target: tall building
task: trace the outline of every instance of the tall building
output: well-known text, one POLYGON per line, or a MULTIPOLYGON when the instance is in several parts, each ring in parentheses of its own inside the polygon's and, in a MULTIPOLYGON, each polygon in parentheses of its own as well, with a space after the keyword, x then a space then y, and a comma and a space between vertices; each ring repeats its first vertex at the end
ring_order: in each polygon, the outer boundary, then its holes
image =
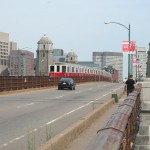
POLYGON ((115 52, 93 52, 93 61, 94 63, 99 65, 100 69, 103 69, 108 66, 112 66, 114 69, 118 70, 119 77, 119 81, 121 81, 123 77, 122 78, 123 70, 123 53, 115 52))
POLYGON ((49 72, 49 65, 53 64, 53 44, 47 35, 45 35, 38 41, 37 45, 38 44, 37 52, 36 65, 36 76, 48 76, 49 72))
POLYGON ((146 78, 150 78, 150 42, 149 44, 149 48, 147 54, 148 55, 147 58, 147 63, 146 74, 146 78))
POLYGON ((12 76, 33 76, 35 75, 34 70, 34 53, 31 52, 27 50, 11 50, 10 53, 10 58, 9 71, 9 75, 12 76))
POLYGON ((134 54, 132 62, 133 66, 133 77, 141 78, 142 77, 146 78, 146 69, 147 65, 146 67, 147 59, 147 51, 146 47, 136 47, 136 53, 134 54))
POLYGON ((9 34, 7 33, 0 32, 0 76, 8 76, 8 69, 9 55, 9 34))
POLYGON ((10 41, 10 51, 13 50, 17 50, 17 43, 13 41, 10 41))

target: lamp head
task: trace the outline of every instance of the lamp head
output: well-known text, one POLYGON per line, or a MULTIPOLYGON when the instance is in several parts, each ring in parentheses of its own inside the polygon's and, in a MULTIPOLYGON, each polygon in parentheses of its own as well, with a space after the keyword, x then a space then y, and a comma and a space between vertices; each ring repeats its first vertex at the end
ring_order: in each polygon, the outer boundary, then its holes
POLYGON ((110 22, 106 21, 108 22, 103 22, 106 24, 110 24, 110 22))

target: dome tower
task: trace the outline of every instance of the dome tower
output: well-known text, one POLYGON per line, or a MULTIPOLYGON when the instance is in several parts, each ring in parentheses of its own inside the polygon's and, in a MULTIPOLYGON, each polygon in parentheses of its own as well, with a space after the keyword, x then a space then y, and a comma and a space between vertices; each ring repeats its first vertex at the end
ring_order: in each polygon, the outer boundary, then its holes
POLYGON ((67 54, 66 59, 67 63, 77 63, 77 54, 72 50, 67 54))
POLYGON ((49 70, 49 65, 53 64, 53 54, 52 56, 53 50, 53 44, 47 35, 45 35, 37 42, 38 46, 37 50, 36 53, 37 51, 36 67, 36 76, 48 76, 49 70))

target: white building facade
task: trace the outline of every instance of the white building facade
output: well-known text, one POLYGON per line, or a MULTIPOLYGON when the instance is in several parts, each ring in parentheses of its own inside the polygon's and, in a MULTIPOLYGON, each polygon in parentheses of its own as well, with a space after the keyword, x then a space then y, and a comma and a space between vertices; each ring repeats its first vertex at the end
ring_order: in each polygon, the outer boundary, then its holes
POLYGON ((7 33, 0 32, 0 76, 7 76, 9 75, 8 72, 9 55, 9 34, 7 33))
POLYGON ((123 77, 123 53, 115 52, 93 52, 93 61, 96 65, 97 63, 101 69, 103 69, 108 66, 112 66, 114 69, 118 70, 119 74, 119 81, 121 81, 123 77))

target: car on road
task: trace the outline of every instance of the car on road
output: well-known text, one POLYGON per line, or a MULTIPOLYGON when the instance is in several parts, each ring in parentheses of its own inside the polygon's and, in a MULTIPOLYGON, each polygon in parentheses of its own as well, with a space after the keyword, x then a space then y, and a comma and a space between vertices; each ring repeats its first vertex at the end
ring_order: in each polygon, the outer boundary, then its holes
POLYGON ((75 79, 64 77, 60 79, 58 83, 58 90, 62 89, 62 90, 66 88, 71 90, 75 90, 76 84, 74 80, 75 79))
POLYGON ((124 78, 123 81, 124 84, 127 80, 127 78, 124 78))

